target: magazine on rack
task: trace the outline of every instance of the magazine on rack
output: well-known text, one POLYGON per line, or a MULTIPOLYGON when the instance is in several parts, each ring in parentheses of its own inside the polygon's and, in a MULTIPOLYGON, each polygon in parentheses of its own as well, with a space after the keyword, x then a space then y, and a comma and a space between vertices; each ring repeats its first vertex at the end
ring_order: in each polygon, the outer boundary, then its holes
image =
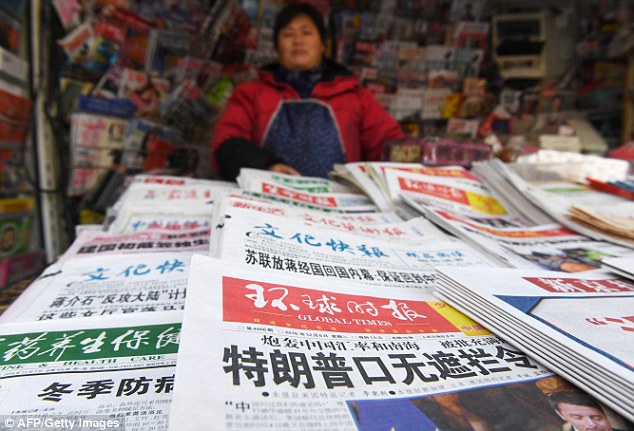
POLYGON ((186 56, 190 47, 191 37, 184 31, 153 28, 149 32, 147 49, 145 61, 145 72, 165 77, 173 77, 177 70, 179 61, 186 56))
MULTIPOLYGON (((559 377, 552 374, 536 362, 431 295, 387 288, 370 291, 366 288, 341 282, 327 284, 269 272, 245 271, 226 262, 195 254, 188 284, 189 291, 181 335, 174 396, 170 416, 170 431, 239 429, 350 430, 413 430, 520 429, 524 431, 560 431, 565 422, 548 403, 549 398, 587 397, 559 377)), ((615 428, 624 428, 622 419, 597 406, 597 414, 615 428)))
POLYGON ((4 148, 23 151, 28 136, 31 114, 32 100, 13 93, 4 89, 0 88, 0 148, 4 148))
POLYGON ((484 325, 542 363, 607 404, 630 420, 634 420, 634 341, 634 321, 632 315, 634 308, 634 282, 619 278, 613 274, 600 270, 578 274, 563 275, 557 272, 520 269, 490 269, 485 271, 478 269, 438 268, 437 296, 484 325))
POLYGON ((0 368, 0 429, 8 431, 14 429, 93 429, 155 431, 167 429, 175 376, 175 369, 182 318, 182 312, 147 313, 117 318, 109 317, 9 324, 0 325, 0 356, 4 359, 0 368))
POLYGON ((77 196, 85 194, 98 184, 99 179, 110 168, 118 164, 122 156, 124 148, 124 139, 128 121, 120 118, 81 112, 76 112, 71 115, 71 133, 70 137, 71 165, 69 192, 70 196, 77 196))

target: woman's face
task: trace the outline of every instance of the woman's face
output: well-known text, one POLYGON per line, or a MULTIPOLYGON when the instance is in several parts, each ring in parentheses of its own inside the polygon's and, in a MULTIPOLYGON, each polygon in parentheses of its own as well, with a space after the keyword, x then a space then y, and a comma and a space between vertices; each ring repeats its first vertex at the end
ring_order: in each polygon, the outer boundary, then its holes
POLYGON ((304 70, 316 67, 321 63, 325 48, 320 36, 318 29, 311 19, 305 15, 298 15, 287 25, 281 29, 278 35, 278 53, 280 64, 284 67, 288 69, 304 70))

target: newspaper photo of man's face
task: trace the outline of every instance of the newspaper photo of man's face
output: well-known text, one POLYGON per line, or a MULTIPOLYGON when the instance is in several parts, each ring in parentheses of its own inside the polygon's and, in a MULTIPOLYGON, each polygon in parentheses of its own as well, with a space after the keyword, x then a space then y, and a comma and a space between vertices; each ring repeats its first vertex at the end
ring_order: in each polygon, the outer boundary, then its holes
POLYGON ((358 429, 363 431, 418 430, 467 431, 492 431, 511 430, 534 431, 585 431, 596 430, 606 431, 619 429, 612 426, 608 417, 603 411, 597 401, 585 393, 580 391, 558 376, 551 376, 534 381, 449 392, 421 397, 381 400, 367 400, 350 402, 349 406, 357 422, 358 429), (563 395, 566 402, 553 407, 553 401, 563 395), (573 401, 577 398, 584 401, 573 401))
POLYGON ((558 412, 563 419, 575 430, 580 431, 588 431, 592 430, 603 431, 612 431, 612 427, 607 418, 601 409, 596 407, 585 406, 565 403, 560 405, 558 412))
POLYGON ((609 418, 604 409, 596 400, 587 394, 579 391, 566 390, 553 393, 549 395, 549 401, 552 407, 565 423, 561 428, 565 431, 617 431, 611 423, 609 418))

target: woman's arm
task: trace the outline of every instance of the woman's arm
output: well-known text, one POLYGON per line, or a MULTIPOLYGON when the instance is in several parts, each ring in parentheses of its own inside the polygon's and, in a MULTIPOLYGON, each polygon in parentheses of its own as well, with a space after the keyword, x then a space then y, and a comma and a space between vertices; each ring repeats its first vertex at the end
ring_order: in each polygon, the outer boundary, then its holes
POLYGON ((241 168, 246 167, 261 169, 265 169, 282 161, 269 151, 260 147, 254 140, 254 131, 257 119, 254 98, 259 96, 254 83, 245 83, 237 87, 227 103, 225 110, 215 127, 212 143, 212 166, 225 180, 235 180, 241 168))
MULTIPOLYGON (((259 169, 270 169, 281 164, 281 160, 271 152, 243 138, 229 138, 223 142, 214 154, 217 165, 217 172, 223 179, 231 181, 235 180, 239 173, 241 168, 245 167, 259 169)), ((286 174, 291 172, 282 172, 286 174)))

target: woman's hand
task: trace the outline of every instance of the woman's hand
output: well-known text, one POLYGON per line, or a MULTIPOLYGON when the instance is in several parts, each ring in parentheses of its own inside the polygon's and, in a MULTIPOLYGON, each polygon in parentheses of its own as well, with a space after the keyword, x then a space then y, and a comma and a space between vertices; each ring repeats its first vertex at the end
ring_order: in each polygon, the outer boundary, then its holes
POLYGON ((271 171, 284 174, 300 176, 302 175, 296 170, 290 166, 287 165, 282 163, 277 163, 268 167, 268 170, 271 171))

